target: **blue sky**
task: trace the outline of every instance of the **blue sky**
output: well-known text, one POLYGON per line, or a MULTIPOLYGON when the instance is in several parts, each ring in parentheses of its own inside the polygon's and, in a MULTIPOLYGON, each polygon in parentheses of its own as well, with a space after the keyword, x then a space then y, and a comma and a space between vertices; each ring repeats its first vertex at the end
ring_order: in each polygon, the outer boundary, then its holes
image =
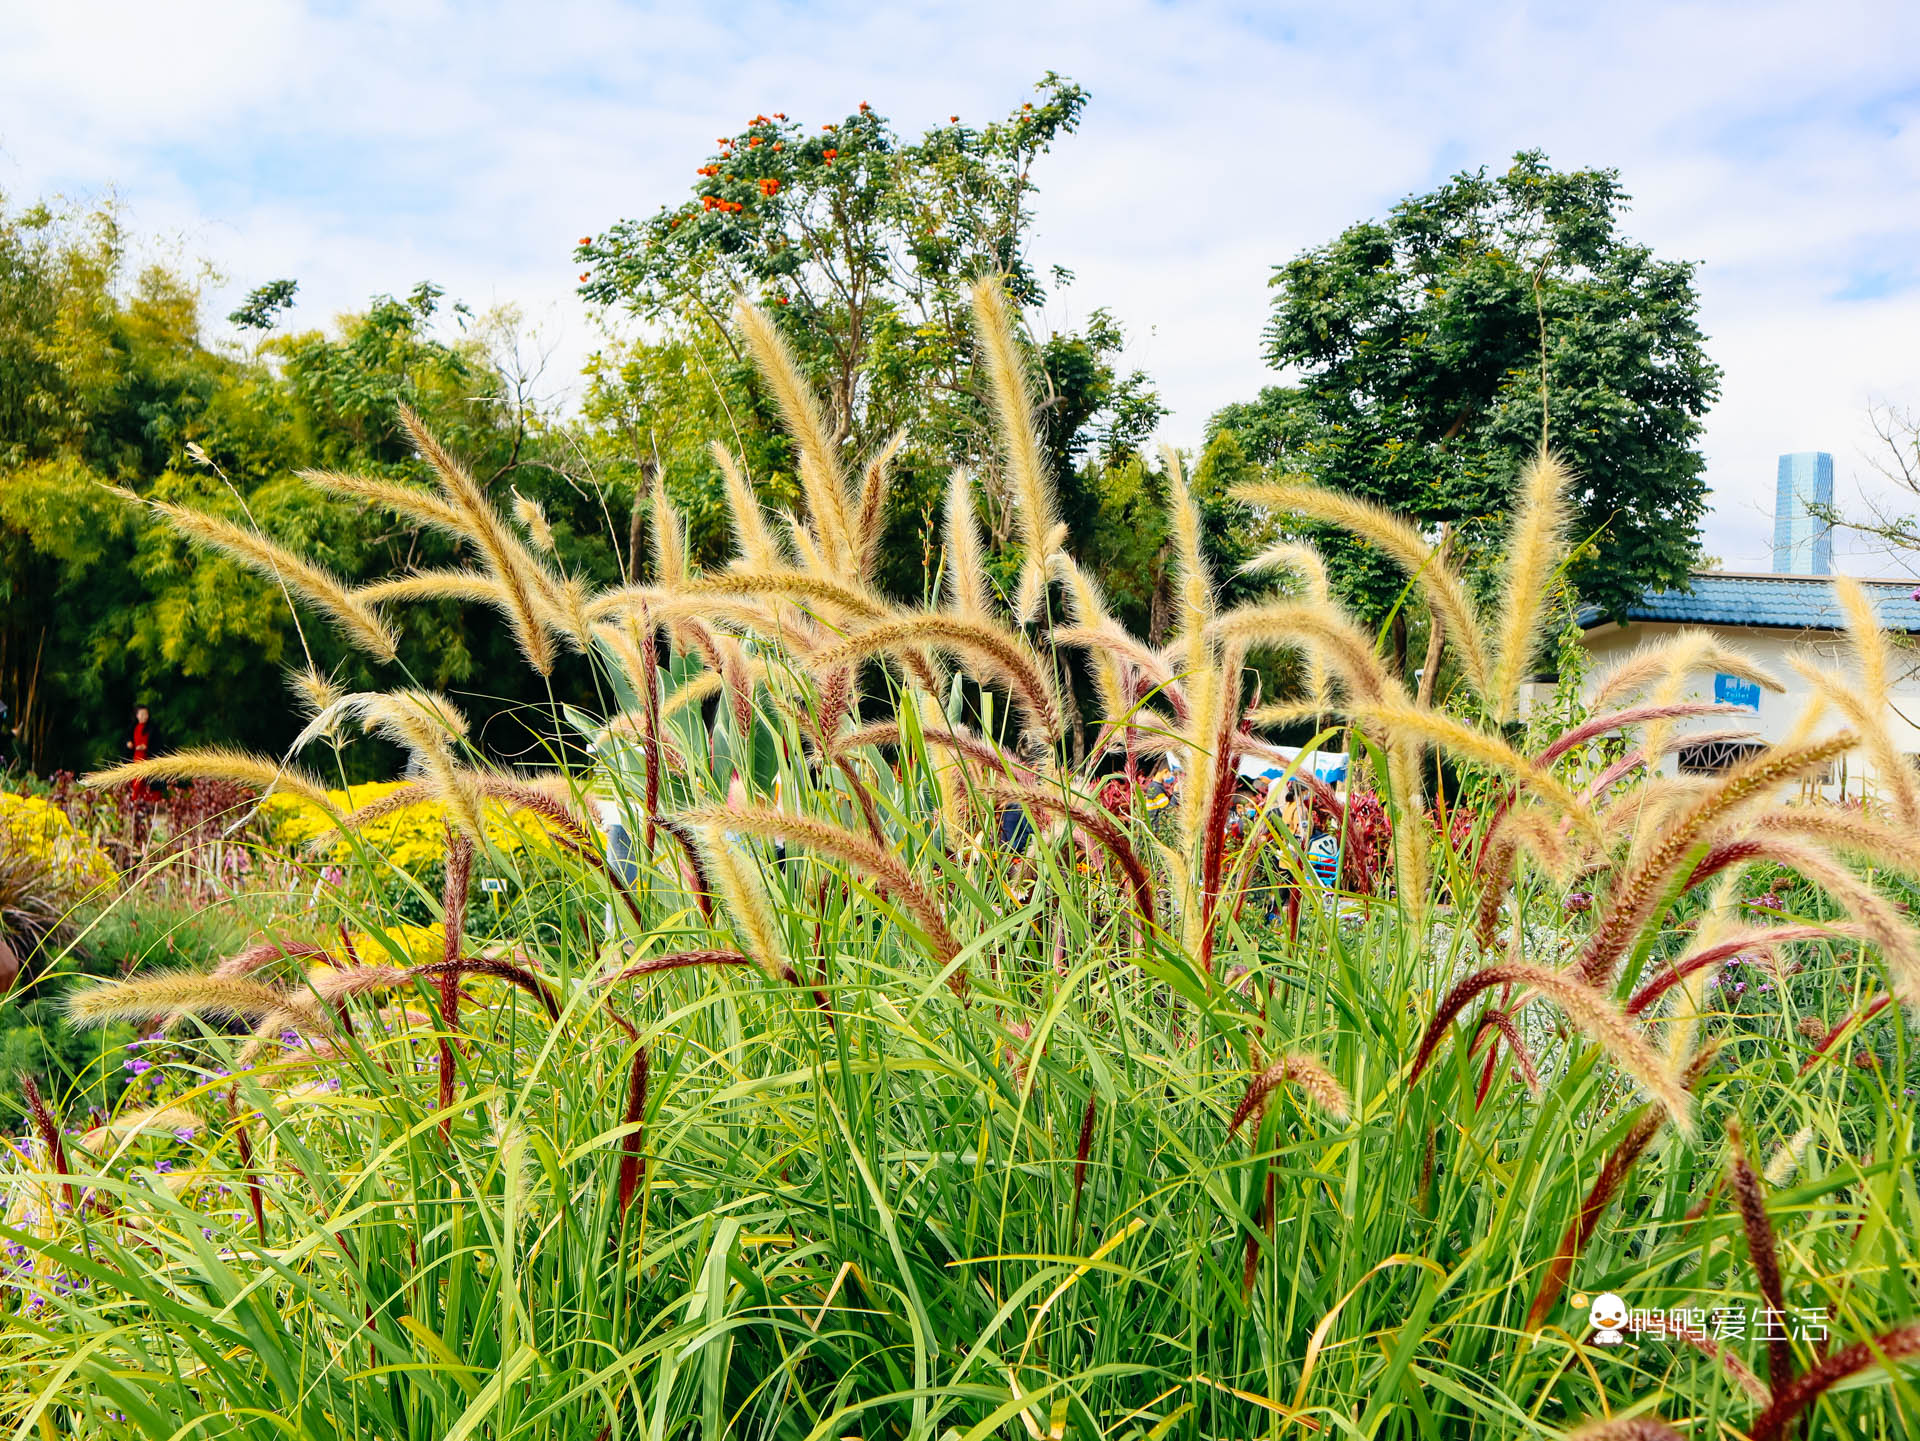
MULTIPOLYGON (((1517 148, 1544 147, 1556 164, 1616 166, 1635 201, 1625 229, 1663 255, 1699 261, 1704 326, 1726 377, 1704 441, 1714 498, 1707 548, 1737 569, 1766 567, 1776 454, 1815 447, 1834 451, 1842 501, 1881 491, 1867 462, 1869 400, 1920 407, 1920 6, 1892 3, 1331 5, 1075 4, 653 6, 597 0, 534 4, 46 3, 0 1, 0 187, 15 197, 118 191, 132 226, 167 254, 209 258, 227 278, 209 309, 224 314, 229 294, 280 275, 300 278, 304 323, 430 277, 478 308, 514 301, 540 331, 556 392, 597 340, 596 320, 572 298, 574 238, 681 195, 714 139, 760 109, 827 120, 868 99, 903 128, 1006 112, 1049 67, 1093 92, 1083 129, 1040 165, 1038 255, 1078 274, 1038 320, 1061 325, 1108 306, 1174 409, 1163 438, 1189 444, 1211 410, 1270 381, 1258 355, 1269 267, 1463 166, 1498 165, 1517 148)), ((1878 574, 1890 564, 1859 554, 1849 568, 1878 574)))

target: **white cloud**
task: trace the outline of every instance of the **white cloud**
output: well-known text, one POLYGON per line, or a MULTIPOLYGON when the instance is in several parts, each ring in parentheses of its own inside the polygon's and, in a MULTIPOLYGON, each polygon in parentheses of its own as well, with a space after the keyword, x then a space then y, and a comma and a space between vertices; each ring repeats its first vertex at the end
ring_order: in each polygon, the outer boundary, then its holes
POLYGON ((1735 566, 1766 565, 1774 455, 1784 449, 1829 448, 1843 477, 1860 474, 1868 397, 1920 401, 1920 362, 1912 358, 1920 223, 1920 10, 1894 3, 1629 4, 1552 11, 1522 4, 1241 7, 1144 3, 890 7, 745 4, 699 11, 588 0, 541 5, 70 4, 12 8, 0 61, 0 184, 17 195, 117 186, 137 228, 174 234, 223 265, 235 290, 281 274, 299 276, 308 319, 430 276, 477 306, 509 299, 562 318, 573 357, 592 343, 592 323, 571 296, 576 237, 680 195, 712 140, 761 108, 831 119, 867 98, 909 131, 956 111, 971 118, 1004 112, 1045 67, 1071 74, 1095 95, 1082 130, 1039 166, 1042 259, 1071 265, 1080 281, 1049 306, 1055 319, 1112 307, 1175 410, 1168 436, 1191 442, 1210 410, 1269 381, 1258 353, 1270 265, 1466 165, 1499 165, 1515 148, 1542 146, 1559 165, 1616 165, 1636 200, 1627 230, 1662 254, 1702 261, 1703 323, 1727 378, 1704 443, 1716 501, 1707 546, 1735 566))

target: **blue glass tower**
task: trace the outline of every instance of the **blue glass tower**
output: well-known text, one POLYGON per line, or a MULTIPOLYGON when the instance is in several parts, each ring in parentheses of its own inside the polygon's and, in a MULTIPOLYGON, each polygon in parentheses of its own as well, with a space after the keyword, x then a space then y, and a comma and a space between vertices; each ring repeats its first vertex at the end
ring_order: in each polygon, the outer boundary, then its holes
POLYGON ((1830 508, 1833 498, 1833 464, 1830 452, 1802 452, 1779 456, 1774 539, 1774 569, 1775 573, 1826 575, 1832 573, 1832 528, 1809 511, 1810 504, 1830 508))

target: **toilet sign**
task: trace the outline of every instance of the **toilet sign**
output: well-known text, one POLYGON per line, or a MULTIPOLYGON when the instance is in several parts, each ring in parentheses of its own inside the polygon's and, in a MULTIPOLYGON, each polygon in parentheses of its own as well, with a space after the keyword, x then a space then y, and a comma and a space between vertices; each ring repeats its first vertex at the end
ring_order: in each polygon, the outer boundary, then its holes
POLYGON ((1717 703, 1736 706, 1757 714, 1760 703, 1760 688, 1757 682, 1724 673, 1716 673, 1714 680, 1714 698, 1717 703))

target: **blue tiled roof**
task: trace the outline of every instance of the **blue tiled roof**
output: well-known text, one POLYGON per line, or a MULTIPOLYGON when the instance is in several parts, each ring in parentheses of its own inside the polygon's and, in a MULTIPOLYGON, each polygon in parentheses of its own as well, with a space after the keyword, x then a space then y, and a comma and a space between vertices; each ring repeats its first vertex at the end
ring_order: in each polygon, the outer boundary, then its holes
MULTIPOLYGON (((1628 620, 1770 628, 1839 630, 1845 623, 1829 577, 1754 574, 1695 573, 1688 592, 1651 592, 1627 609, 1628 620)), ((1863 581, 1884 627, 1895 631, 1920 634, 1920 601, 1914 600, 1915 587, 1912 581, 1863 581)), ((1602 624, 1606 619, 1598 609, 1592 607, 1580 614, 1579 623, 1587 629, 1602 624)))

